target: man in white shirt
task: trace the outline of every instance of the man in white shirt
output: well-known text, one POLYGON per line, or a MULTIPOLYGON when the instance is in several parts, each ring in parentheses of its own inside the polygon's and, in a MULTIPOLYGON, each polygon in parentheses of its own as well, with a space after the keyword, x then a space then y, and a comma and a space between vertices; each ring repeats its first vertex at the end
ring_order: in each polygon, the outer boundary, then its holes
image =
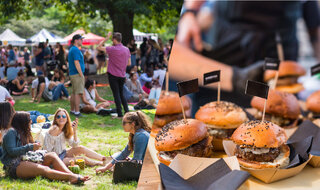
POLYGON ((165 77, 166 71, 162 64, 161 65, 160 63, 156 65, 155 68, 153 78, 154 79, 156 80, 159 79, 158 81, 161 87, 163 84, 163 82, 165 77))
POLYGON ((2 86, 0 86, 0 102, 10 101, 13 100, 10 94, 7 89, 2 86))

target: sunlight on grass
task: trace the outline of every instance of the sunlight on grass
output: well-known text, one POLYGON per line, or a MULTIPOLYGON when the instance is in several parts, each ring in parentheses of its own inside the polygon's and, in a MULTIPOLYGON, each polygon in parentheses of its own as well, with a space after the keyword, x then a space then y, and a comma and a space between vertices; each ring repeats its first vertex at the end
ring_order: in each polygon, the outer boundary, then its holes
MULTIPOLYGON (((105 117, 98 116, 95 114, 89 114, 79 119, 78 135, 82 145, 89 147, 104 155, 109 156, 109 152, 114 153, 118 150, 122 150, 126 145, 128 141, 128 134, 123 131, 120 119, 113 119, 109 116, 105 117)), ((125 184, 118 184, 116 185, 112 183, 112 173, 107 173, 97 176, 95 174, 95 167, 92 168, 88 167, 81 171, 81 175, 88 175, 93 178, 83 186, 77 186, 71 185, 66 182, 51 181, 45 178, 39 177, 29 180, 14 180, 6 177, 2 168, 3 166, 0 162, 0 189, 31 189, 29 190, 63 189, 67 190, 76 189, 136 189, 137 182, 133 182, 125 184)), ((58 107, 63 108, 70 112, 70 107, 69 102, 60 100, 56 102, 41 102, 40 104, 30 103, 30 96, 18 97, 14 106, 16 111, 26 111, 37 110, 43 113, 55 114, 54 113, 58 107)), ((113 100, 110 88, 108 87, 97 87, 99 94, 104 98, 108 100, 113 100)), ((70 119, 75 119, 73 115, 70 119)), ((111 107, 115 107, 114 103, 111 107)), ((148 115, 152 118, 154 116, 148 115)))

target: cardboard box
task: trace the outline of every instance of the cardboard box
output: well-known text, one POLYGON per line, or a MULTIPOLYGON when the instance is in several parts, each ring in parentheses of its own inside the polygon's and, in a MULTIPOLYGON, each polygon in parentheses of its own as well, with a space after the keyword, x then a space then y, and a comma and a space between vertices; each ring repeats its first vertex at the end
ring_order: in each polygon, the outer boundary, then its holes
MULTIPOLYGON (((242 169, 249 172, 251 175, 257 178, 266 183, 271 183, 280 180, 288 178, 296 175, 301 172, 311 158, 311 155, 309 159, 309 160, 300 165, 299 166, 287 169, 267 168, 269 169, 256 169, 240 168, 242 169)), ((229 156, 234 156, 234 152, 236 145, 233 141, 223 141, 223 145, 226 153, 229 156)))

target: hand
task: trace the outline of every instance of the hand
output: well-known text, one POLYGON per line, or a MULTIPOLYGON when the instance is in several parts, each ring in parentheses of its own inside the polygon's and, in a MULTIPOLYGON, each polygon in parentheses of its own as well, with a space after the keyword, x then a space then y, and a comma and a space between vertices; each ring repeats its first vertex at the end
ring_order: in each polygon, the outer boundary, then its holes
POLYGON ((232 76, 233 91, 237 91, 243 93, 244 93, 246 84, 246 81, 249 80, 259 81, 259 82, 263 81, 263 74, 264 70, 263 69, 264 65, 264 61, 259 61, 255 63, 254 63, 251 65, 244 68, 235 67, 234 65, 233 70, 233 78, 232 76))
POLYGON ((34 151, 39 150, 41 146, 39 142, 35 142, 37 143, 33 143, 33 149, 34 151))
POLYGON ((78 126, 78 118, 77 118, 72 122, 72 127, 75 134, 78 126))
POLYGON ((200 52, 203 48, 200 32, 200 27, 198 23, 194 14, 192 13, 185 13, 181 19, 180 20, 178 26, 178 31, 177 38, 178 42, 179 42, 188 47, 192 46, 191 45, 191 41, 193 41, 195 49, 200 52))
POLYGON ((112 35, 112 32, 108 32, 107 38, 109 39, 112 35))

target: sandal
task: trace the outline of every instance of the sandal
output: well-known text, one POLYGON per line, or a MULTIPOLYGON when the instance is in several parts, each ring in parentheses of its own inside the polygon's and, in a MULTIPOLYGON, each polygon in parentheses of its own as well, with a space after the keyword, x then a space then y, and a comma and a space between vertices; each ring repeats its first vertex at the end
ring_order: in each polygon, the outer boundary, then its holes
POLYGON ((77 185, 84 184, 84 182, 89 180, 92 179, 87 176, 83 177, 85 179, 81 180, 81 178, 79 174, 76 181, 70 181, 71 184, 77 185))

